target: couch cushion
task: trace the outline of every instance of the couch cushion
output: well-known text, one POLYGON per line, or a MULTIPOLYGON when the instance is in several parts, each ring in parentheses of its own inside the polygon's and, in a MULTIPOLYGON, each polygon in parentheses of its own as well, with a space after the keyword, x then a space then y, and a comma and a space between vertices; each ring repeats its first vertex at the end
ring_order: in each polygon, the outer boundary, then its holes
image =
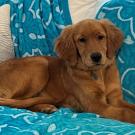
POLYGON ((100 7, 107 1, 109 0, 68 0, 69 2, 69 7, 72 20, 73 23, 76 23, 84 19, 93 18, 95 18, 97 12, 100 7))
POLYGON ((0 7, 0 62, 14 57, 13 46, 11 37, 10 26, 10 7, 7 3, 6 5, 0 7))

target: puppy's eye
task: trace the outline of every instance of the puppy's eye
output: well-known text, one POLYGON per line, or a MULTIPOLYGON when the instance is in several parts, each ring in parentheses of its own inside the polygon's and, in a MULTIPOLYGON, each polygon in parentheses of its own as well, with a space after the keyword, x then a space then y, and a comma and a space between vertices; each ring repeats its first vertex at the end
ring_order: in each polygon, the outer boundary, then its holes
POLYGON ((106 37, 103 35, 98 35, 97 38, 98 40, 102 40, 106 37))
POLYGON ((84 43, 86 42, 86 38, 85 37, 81 37, 80 39, 79 37, 79 42, 84 43))

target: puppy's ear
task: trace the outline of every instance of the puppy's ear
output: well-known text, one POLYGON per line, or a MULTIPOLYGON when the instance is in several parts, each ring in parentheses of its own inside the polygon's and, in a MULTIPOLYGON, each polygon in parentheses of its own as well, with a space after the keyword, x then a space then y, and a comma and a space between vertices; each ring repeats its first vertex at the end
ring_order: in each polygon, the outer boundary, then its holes
POLYGON ((73 26, 69 26, 65 28, 61 33, 60 37, 56 40, 55 49, 56 52, 59 57, 69 62, 71 66, 75 66, 77 63, 77 51, 73 35, 73 26))
POLYGON ((109 21, 107 20, 99 20, 99 21, 105 30, 107 34, 107 57, 111 59, 112 58, 113 58, 120 47, 122 43, 124 38, 123 33, 119 30, 121 29, 119 29, 109 21))

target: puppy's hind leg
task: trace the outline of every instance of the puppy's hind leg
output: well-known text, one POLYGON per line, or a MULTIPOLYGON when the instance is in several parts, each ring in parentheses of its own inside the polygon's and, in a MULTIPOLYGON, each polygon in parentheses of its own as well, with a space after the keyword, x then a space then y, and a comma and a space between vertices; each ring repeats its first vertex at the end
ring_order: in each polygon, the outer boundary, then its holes
POLYGON ((41 112, 48 113, 52 113, 56 111, 57 111, 57 109, 54 105, 48 104, 39 104, 35 105, 27 108, 30 110, 36 112, 41 112))

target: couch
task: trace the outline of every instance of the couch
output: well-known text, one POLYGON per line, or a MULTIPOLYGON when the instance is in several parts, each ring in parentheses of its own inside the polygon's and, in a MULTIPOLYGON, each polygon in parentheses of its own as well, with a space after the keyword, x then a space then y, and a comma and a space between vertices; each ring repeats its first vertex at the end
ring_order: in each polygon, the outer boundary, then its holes
MULTIPOLYGON (((100 19, 105 18, 110 20, 117 26, 122 30, 125 35, 125 39, 123 45, 118 54, 117 59, 117 63, 120 73, 121 77, 121 81, 124 99, 131 103, 135 103, 135 59, 135 37, 134 18, 135 14, 134 10, 135 2, 134 0, 83 0, 39 0, 1 0, 0 3, 0 17, 3 13, 8 12, 6 17, 0 18, 0 37, 4 38, 0 42, 0 52, 2 52, 4 57, 1 57, 1 61, 11 58, 16 57, 26 57, 36 55, 47 55, 56 56, 56 55, 53 49, 55 40, 59 35, 62 29, 64 29, 66 26, 79 21, 86 18, 95 18, 100 19), (5 43, 3 48, 1 47, 5 41, 8 41, 8 50, 5 43), (6 25, 2 18, 7 18, 6 25), (9 7, 10 9, 10 17, 9 14, 9 7), (7 56, 9 53, 10 50, 11 54, 7 56)), ((23 109, 11 108, 4 106, 0 106, 0 135, 13 135, 11 134, 19 135, 25 134, 26 135, 135 135, 135 125, 133 124, 121 122, 116 120, 108 119, 102 117, 97 114, 89 113, 78 113, 73 110, 66 108, 60 108, 57 112, 50 114, 38 113, 32 112, 28 110, 23 109)))

